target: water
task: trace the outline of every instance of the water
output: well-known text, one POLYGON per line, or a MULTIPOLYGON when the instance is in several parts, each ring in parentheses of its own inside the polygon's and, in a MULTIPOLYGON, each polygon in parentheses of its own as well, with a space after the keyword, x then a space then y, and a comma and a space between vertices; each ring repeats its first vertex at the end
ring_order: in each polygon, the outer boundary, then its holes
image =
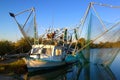
MULTIPOLYGON (((38 72, 29 73, 22 75, 16 77, 15 80, 120 80, 120 50, 118 54, 116 54, 116 49, 91 49, 90 52, 90 63, 87 62, 77 63, 72 66, 66 67, 60 69, 44 72, 36 71, 38 72), (113 57, 115 57, 114 61, 112 61, 113 59, 113 57), (107 66, 106 64, 107 61, 107 66), (109 62, 109 66, 108 64, 109 62)), ((79 60, 82 61, 84 60, 79 60)))
POLYGON ((116 76, 117 80, 120 80, 120 51, 119 53, 116 57, 113 62, 110 66, 110 68, 115 76, 116 76))
POLYGON ((60 69, 55 71, 51 71, 46 73, 43 73, 39 74, 34 72, 34 74, 30 75, 27 74, 27 75, 26 79, 31 80, 120 80, 120 77, 118 76, 120 72, 116 73, 113 73, 111 68, 107 67, 106 68, 102 66, 98 65, 90 64, 86 64, 82 67, 74 65, 72 68, 65 69, 67 70, 63 69, 60 69))

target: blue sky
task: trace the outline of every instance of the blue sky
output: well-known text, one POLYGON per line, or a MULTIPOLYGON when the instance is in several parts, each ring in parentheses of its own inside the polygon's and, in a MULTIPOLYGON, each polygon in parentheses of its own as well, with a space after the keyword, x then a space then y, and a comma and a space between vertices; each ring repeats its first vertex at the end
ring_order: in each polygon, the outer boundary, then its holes
MULTIPOLYGON (((32 7, 35 7, 36 11, 37 21, 38 27, 44 27, 49 28, 47 27, 52 26, 52 21, 54 22, 53 24, 55 27, 59 27, 74 26, 77 24, 79 24, 80 20, 83 16, 90 1, 91 2, 95 2, 109 4, 116 5, 120 5, 120 1, 118 0, 0 0, 0 40, 9 40, 14 41, 18 40, 22 36, 17 26, 17 25, 14 20, 10 17, 8 13, 11 12, 16 13, 21 11, 24 10, 28 9, 32 7)), ((22 19, 24 19, 23 17, 22 19)))

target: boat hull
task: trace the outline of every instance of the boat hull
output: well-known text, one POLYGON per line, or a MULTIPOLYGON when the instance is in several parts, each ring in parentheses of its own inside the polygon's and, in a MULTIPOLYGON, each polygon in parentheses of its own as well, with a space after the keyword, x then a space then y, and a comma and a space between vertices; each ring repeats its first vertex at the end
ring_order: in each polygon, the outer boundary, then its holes
POLYGON ((28 71, 29 72, 31 72, 41 70, 39 71, 43 70, 41 71, 46 70, 50 70, 57 69, 61 67, 63 67, 67 65, 67 63, 63 61, 52 61, 38 60, 26 59, 24 58, 25 61, 27 65, 28 71))

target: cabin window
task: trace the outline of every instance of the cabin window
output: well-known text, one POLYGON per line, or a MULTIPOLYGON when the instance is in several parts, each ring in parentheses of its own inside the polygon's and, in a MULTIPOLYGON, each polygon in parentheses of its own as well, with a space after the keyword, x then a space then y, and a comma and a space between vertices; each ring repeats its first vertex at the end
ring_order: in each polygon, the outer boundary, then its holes
POLYGON ((58 56, 61 55, 61 51, 62 53, 61 49, 56 49, 55 52, 56 54, 54 55, 58 56))
POLYGON ((38 48, 34 48, 31 50, 31 54, 38 52, 38 48))
POLYGON ((43 48, 41 52, 43 53, 41 54, 45 54, 49 56, 52 54, 52 48, 43 48))

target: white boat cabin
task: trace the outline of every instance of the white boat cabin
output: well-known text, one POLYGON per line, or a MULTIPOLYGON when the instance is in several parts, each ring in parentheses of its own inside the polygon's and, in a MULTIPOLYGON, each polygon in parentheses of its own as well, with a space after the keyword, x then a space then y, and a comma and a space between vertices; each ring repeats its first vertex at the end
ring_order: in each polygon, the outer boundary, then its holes
POLYGON ((51 45, 45 45, 41 44, 39 45, 33 45, 31 50, 30 57, 36 59, 50 60, 52 60, 57 61, 55 60, 59 61, 58 60, 60 61, 63 60, 63 59, 65 55, 65 53, 63 53, 63 48, 59 46, 51 45))

